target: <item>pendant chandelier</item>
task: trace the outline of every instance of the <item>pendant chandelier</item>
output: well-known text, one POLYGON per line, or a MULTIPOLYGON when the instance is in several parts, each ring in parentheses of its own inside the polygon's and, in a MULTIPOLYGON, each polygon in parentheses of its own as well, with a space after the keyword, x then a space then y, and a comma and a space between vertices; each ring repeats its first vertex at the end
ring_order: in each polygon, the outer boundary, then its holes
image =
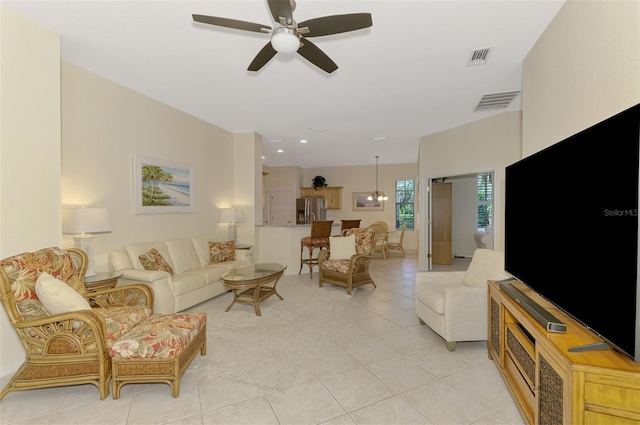
POLYGON ((371 201, 375 200, 380 201, 384 201, 388 200, 388 198, 383 191, 379 191, 378 188, 378 160, 379 156, 375 156, 376 160, 376 189, 373 193, 372 191, 367 198, 367 200, 371 201))

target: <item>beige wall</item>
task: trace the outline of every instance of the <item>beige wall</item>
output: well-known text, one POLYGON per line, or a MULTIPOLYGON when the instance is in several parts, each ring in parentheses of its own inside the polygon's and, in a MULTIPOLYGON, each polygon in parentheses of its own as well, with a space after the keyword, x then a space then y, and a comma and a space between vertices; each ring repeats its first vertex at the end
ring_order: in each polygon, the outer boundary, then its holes
POLYGON ((568 0, 526 57, 523 72, 523 156, 527 156, 595 124, 640 102, 640 1, 598 1, 568 0))
MULTIPOLYGON (((422 137, 420 143, 420 181, 422 185, 421 193, 424 194, 426 183, 433 178, 450 177, 490 171, 494 171, 494 246, 497 251, 503 251, 504 207, 504 183, 506 166, 520 159, 521 125, 522 121, 521 112, 509 112, 500 114, 445 131, 422 137)), ((428 268, 426 252, 428 233, 428 227, 424 224, 425 232, 420 233, 419 267, 423 270, 428 268)), ((425 213, 420 215, 420 223, 426 223, 426 208, 422 207, 425 213)))
MULTIPOLYGON (((62 202, 63 206, 82 205, 108 208, 113 232, 95 235, 95 268, 99 271, 107 268, 107 251, 121 249, 128 242, 155 240, 208 233, 216 234, 226 240, 228 229, 226 224, 218 224, 219 208, 228 208, 236 204, 244 208, 247 215, 247 223, 253 223, 253 174, 248 167, 243 167, 241 186, 248 189, 234 194, 234 144, 235 140, 233 134, 68 63, 62 61, 62 202), (195 174, 195 213, 137 215, 133 213, 133 155, 138 155, 191 165, 195 174)), ((240 152, 253 155, 255 151, 253 134, 236 135, 240 152)), ((247 232, 244 224, 238 224, 238 233, 253 242, 252 231, 247 232)), ((69 247, 72 243, 70 235, 65 235, 64 244, 69 247)))
MULTIPOLYGON (((61 149, 60 144, 60 39, 58 35, 29 21, 0 5, 0 121, 0 258, 49 246, 61 245, 60 174, 61 149)), ((12 372, 24 360, 24 352, 3 308, 0 317, 0 376, 12 372)))

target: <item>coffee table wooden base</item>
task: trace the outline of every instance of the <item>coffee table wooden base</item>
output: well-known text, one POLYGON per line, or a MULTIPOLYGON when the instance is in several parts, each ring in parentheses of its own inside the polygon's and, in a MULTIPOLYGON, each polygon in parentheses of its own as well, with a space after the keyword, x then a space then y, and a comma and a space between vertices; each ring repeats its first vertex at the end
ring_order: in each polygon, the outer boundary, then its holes
POLYGON ((235 303, 252 304, 257 316, 261 316, 260 305, 261 302, 274 294, 278 296, 283 301, 283 297, 276 291, 275 286, 276 280, 273 287, 256 287, 244 290, 231 288, 234 294, 234 299, 224 312, 228 312, 235 303))
POLYGON ((227 287, 233 291, 234 298, 230 305, 226 308, 225 312, 227 312, 237 303, 253 305, 256 315, 261 317, 260 303, 274 294, 283 301, 283 297, 276 290, 277 283, 287 266, 276 264, 257 264, 252 266, 245 266, 224 274, 220 277, 227 287))

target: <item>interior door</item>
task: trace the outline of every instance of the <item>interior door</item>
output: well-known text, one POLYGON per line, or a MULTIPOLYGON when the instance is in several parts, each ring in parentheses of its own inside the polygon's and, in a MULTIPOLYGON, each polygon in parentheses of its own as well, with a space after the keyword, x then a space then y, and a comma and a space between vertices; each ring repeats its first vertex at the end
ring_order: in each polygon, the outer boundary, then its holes
POLYGON ((452 265, 452 183, 432 182, 431 188, 432 212, 432 223, 431 227, 432 231, 432 264, 452 265))
POLYGON ((271 203, 270 207, 271 217, 271 225, 282 225, 295 224, 295 205, 292 198, 292 192, 288 191, 275 191, 271 193, 271 203))

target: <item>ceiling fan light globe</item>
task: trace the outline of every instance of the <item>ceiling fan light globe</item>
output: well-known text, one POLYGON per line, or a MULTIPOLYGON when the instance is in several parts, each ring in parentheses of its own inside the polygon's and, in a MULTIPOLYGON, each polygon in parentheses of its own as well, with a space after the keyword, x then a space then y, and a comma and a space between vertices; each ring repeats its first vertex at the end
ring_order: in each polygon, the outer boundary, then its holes
POLYGON ((300 41, 292 29, 284 27, 280 27, 273 30, 271 41, 273 48, 279 53, 293 53, 298 50, 300 45, 300 41))
POLYGON ((368 201, 372 201, 373 200, 373 196, 371 195, 370 194, 367 198, 368 201))

